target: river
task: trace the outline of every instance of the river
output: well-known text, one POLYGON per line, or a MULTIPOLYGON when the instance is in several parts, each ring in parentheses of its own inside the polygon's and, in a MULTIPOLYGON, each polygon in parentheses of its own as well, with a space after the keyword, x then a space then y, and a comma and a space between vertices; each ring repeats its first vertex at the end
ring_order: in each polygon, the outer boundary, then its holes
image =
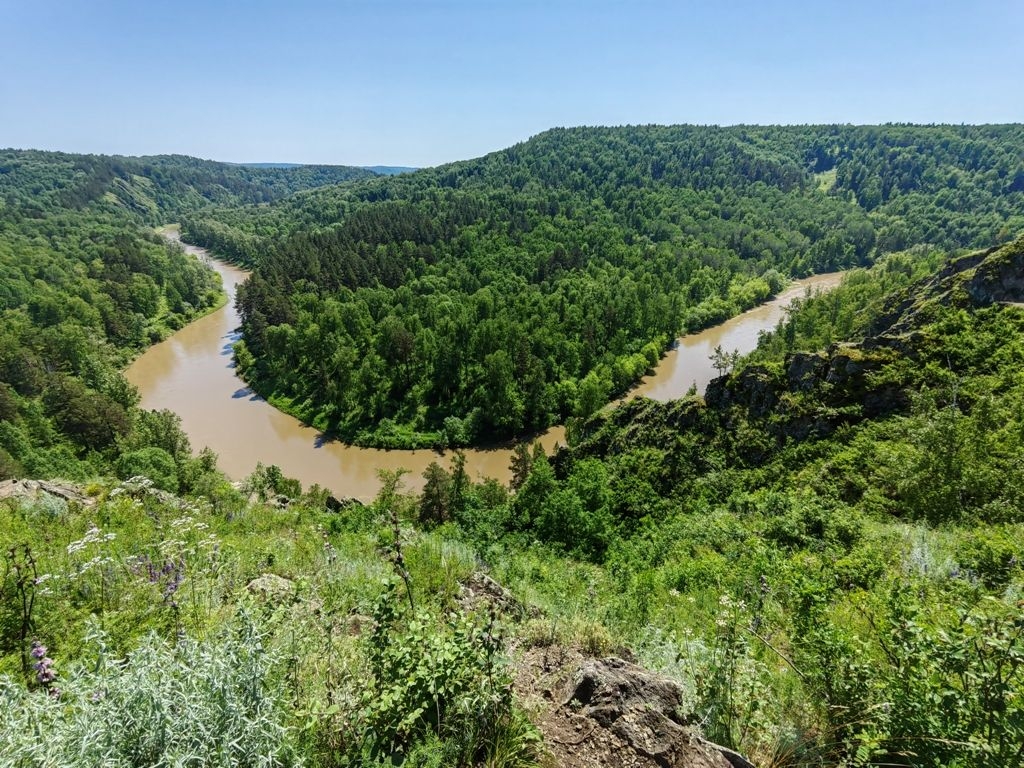
MULTIPOLYGON (((407 469, 405 487, 419 490, 423 482, 421 475, 432 460, 446 466, 449 458, 433 450, 393 451, 351 446, 325 438, 321 433, 269 405, 234 374, 231 345, 238 340, 239 316, 234 305, 235 290, 248 272, 210 257, 204 249, 186 245, 186 250, 206 262, 220 274, 229 299, 225 307, 198 320, 145 351, 128 368, 125 375, 140 391, 142 409, 171 409, 181 416, 183 427, 195 449, 207 446, 218 454, 220 468, 230 477, 241 480, 260 462, 278 465, 285 475, 299 479, 306 488, 314 482, 340 496, 371 500, 379 489, 378 470, 407 469)), ((826 290, 838 284, 841 273, 832 273, 795 281, 775 299, 715 327, 680 338, 677 344, 630 394, 665 401, 682 396, 694 383, 701 392, 716 374, 709 358, 716 346, 745 353, 755 348, 760 330, 774 328, 788 303, 808 290, 826 290)), ((466 450, 468 472, 473 478, 490 477, 508 483, 511 448, 466 450)), ((556 426, 537 438, 549 452, 564 441, 564 428, 556 426)))

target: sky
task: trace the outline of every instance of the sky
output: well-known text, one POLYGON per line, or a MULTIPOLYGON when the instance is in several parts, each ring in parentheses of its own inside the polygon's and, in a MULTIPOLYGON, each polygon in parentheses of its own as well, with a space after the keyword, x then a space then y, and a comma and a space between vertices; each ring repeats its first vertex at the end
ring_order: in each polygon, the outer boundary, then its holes
POLYGON ((335 0, 259 1, 165 0, 0 0, 0 146, 128 155, 178 153, 225 161, 427 166, 480 156, 556 126, 645 124, 828 123, 935 122, 962 123, 1024 122, 1024 64, 1018 44, 1024 24, 1024 0, 846 0, 731 2, 564 0, 335 0))

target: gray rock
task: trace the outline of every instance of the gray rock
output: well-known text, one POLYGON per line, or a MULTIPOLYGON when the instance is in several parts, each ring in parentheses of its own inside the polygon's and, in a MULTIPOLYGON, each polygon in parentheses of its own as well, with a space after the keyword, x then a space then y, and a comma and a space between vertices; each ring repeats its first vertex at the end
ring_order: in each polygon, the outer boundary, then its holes
POLYGON ((92 506, 96 503, 94 499, 84 494, 80 487, 70 484, 23 479, 0 481, 0 500, 9 498, 24 499, 38 499, 42 494, 58 498, 70 503, 77 503, 87 507, 92 506))
POLYGON ((685 768, 689 766, 718 766, 722 768, 754 768, 741 755, 702 739, 681 714, 681 689, 677 683, 616 657, 586 661, 578 671, 564 705, 593 721, 600 727, 609 730, 639 755, 667 768, 685 768))

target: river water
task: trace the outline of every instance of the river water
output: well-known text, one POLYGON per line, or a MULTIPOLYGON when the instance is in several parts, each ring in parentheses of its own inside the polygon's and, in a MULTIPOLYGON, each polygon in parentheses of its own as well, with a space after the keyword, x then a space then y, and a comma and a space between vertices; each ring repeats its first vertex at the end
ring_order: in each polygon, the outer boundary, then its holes
MULTIPOLYGON (((404 485, 412 490, 423 487, 422 471, 434 460, 447 467, 448 457, 433 450, 395 451, 350 446, 324 438, 322 434, 272 407, 235 376, 231 346, 237 339, 240 320, 234 305, 235 289, 248 275, 244 270, 209 257, 201 247, 185 246, 187 251, 205 261, 221 275, 229 302, 221 309, 194 322, 140 355, 124 374, 139 389, 144 409, 170 409, 179 414, 194 449, 207 446, 218 454, 220 468, 230 477, 241 480, 260 462, 278 465, 286 476, 298 478, 306 488, 314 482, 340 496, 371 500, 379 489, 378 470, 408 469, 404 485)), ((662 359, 653 375, 646 377, 629 395, 665 401, 683 396, 693 383, 701 393, 716 373, 709 358, 716 346, 745 353, 755 348, 760 330, 773 328, 792 299, 809 290, 826 290, 838 284, 841 274, 833 273, 799 280, 772 301, 707 330, 680 338, 675 348, 662 359)), ((473 478, 492 477, 506 484, 510 478, 511 448, 466 450, 468 472, 473 478)), ((552 428, 538 438, 549 453, 564 440, 564 427, 552 428)))

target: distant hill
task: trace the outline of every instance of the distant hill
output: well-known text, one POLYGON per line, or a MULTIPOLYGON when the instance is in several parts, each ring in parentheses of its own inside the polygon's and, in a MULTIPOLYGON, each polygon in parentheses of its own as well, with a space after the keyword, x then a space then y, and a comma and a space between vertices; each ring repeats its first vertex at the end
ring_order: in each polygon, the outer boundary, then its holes
MULTIPOLYGON (((374 174, 379 175, 389 176, 412 172, 420 169, 415 167, 378 165, 372 166, 359 166, 363 170, 369 171, 374 174)), ((237 163, 237 165, 250 168, 278 168, 291 169, 305 167, 305 164, 297 163, 237 163)))
POLYGON ((363 166, 364 170, 369 170, 380 175, 390 176, 413 172, 420 169, 415 167, 377 165, 375 166, 363 166))
POLYGON ((296 163, 236 163, 236 165, 252 168, 297 168, 302 166, 304 164, 296 163))
POLYGON ((137 157, 71 154, 33 150, 1 149, 0 154, 0 194, 11 206, 41 213, 61 208, 79 209, 91 205, 110 205, 123 208, 143 218, 146 223, 158 224, 210 205, 240 205, 272 202, 299 191, 375 176, 373 172, 354 167, 313 165, 258 167, 212 161, 181 155, 162 155, 137 157))

